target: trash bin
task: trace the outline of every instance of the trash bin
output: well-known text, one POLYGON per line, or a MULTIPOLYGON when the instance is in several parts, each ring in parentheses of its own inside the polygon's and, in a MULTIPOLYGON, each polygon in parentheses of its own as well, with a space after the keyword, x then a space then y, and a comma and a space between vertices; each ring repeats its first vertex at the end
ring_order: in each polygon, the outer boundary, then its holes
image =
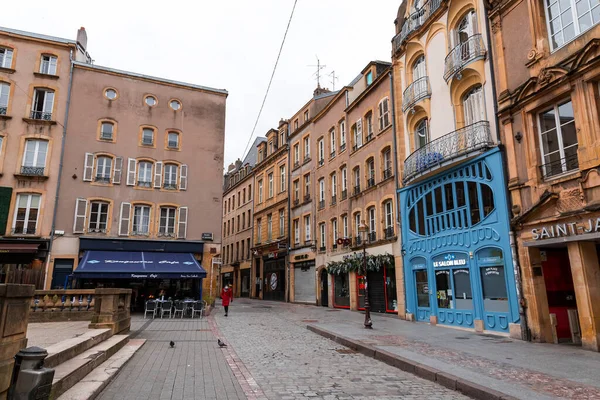
POLYGON ((43 367, 44 361, 48 354, 45 349, 37 347, 30 347, 19 351, 15 357, 15 362, 12 379, 12 383, 9 392, 8 398, 11 400, 48 400, 50 396, 54 374, 54 369, 43 367))

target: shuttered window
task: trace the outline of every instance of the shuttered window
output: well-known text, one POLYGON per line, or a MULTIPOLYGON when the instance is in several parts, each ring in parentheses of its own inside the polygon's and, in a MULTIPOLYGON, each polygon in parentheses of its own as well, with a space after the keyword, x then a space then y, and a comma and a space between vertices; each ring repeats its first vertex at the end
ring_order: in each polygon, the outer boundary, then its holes
POLYGON ((186 238, 187 234, 188 209, 188 207, 181 207, 179 208, 178 229, 178 235, 177 233, 178 238, 186 238))
POLYGON ((161 207, 160 210, 159 235, 162 236, 175 236, 175 224, 177 208, 173 207, 161 207))
POLYGON ((88 232, 99 232, 104 233, 107 231, 108 215, 109 205, 107 202, 93 201, 90 205, 90 211, 88 227, 88 232))

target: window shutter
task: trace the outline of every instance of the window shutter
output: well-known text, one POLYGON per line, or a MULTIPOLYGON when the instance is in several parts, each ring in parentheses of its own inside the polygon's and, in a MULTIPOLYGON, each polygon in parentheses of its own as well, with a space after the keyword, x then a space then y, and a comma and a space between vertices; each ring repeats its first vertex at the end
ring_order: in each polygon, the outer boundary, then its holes
POLYGON ((94 155, 93 153, 85 153, 85 161, 84 168, 83 181, 88 181, 88 182, 92 181, 93 177, 93 173, 94 155))
POLYGON ((179 208, 178 229, 178 235, 177 233, 178 238, 186 238, 187 230, 188 208, 189 207, 181 207, 179 208))
POLYGON ((128 166, 127 185, 130 186, 135 186, 136 168, 137 162, 134 158, 129 158, 128 161, 128 166))
POLYGON ((160 188, 162 184, 163 164, 163 163, 159 161, 160 162, 156 162, 155 167, 154 184, 154 188, 160 188))
POLYGON ((187 190, 187 185, 188 177, 187 179, 188 168, 187 164, 183 164, 182 166, 181 164, 180 175, 180 190, 187 190))
POLYGON ((85 227, 85 223, 87 212, 87 200, 83 198, 77 198, 76 200, 75 215, 74 220, 73 233, 84 233, 85 227))
POLYGON ((123 163, 123 157, 116 157, 115 160, 115 164, 113 178, 113 184, 120 184, 121 182, 122 171, 123 163))
POLYGON ((129 229, 131 209, 131 204, 126 202, 122 202, 121 205, 119 225, 119 236, 129 236, 129 229))

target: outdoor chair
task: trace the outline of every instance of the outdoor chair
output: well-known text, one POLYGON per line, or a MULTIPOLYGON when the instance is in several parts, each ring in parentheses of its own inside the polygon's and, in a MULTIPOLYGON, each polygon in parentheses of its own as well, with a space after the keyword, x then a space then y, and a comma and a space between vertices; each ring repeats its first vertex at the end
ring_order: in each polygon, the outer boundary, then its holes
POLYGON ((170 318, 172 317, 172 309, 171 311, 172 306, 172 302, 170 301, 166 301, 162 303, 161 316, 162 319, 164 315, 164 314, 168 313, 170 318))
POLYGON ((175 309, 173 317, 174 318, 176 317, 179 312, 181 314, 181 318, 183 318, 184 314, 184 303, 181 301, 176 301, 175 304, 175 309))
POLYGON ((203 317, 204 309, 204 302, 202 301, 197 301, 193 303, 192 310, 192 318, 194 318, 195 313, 199 313, 201 318, 203 317))
POLYGON ((146 314, 150 312, 152 314, 153 320, 154 318, 157 310, 156 309, 156 303, 153 301, 147 301, 145 304, 144 319, 146 318, 146 314))

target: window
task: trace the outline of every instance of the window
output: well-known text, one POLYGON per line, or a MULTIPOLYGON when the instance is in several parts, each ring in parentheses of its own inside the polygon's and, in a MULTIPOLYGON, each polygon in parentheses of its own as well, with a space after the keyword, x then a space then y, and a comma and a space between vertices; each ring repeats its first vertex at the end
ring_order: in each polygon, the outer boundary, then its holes
POLYGON ((273 148, 273 142, 271 141, 269 141, 269 146, 268 153, 269 155, 273 153, 274 149, 273 148))
POLYGON ((1 157, 3 151, 2 144, 3 146, 4 137, 2 136, 0 136, 0 155, 1 157))
POLYGON ((111 122, 102 122, 101 124, 101 128, 100 139, 105 140, 113 140, 114 126, 115 125, 111 122))
POLYGON ((7 115, 10 91, 10 86, 9 84, 4 82, 0 82, 0 115, 7 115))
POLYGON ((295 166, 299 165, 300 161, 300 155, 299 144, 295 144, 294 147, 294 164, 295 166))
POLYGON ((365 120, 367 131, 367 142, 373 139, 373 132, 372 117, 372 113, 368 113, 365 118, 365 120))
POLYGON ((463 107, 465 122, 463 123, 467 126, 477 122, 482 121, 486 119, 485 114, 482 85, 477 85, 470 90, 463 98, 463 107))
POLYGON ((56 75, 57 63, 57 57, 52 55, 42 55, 41 58, 40 64, 40 68, 39 72, 42 74, 52 75, 56 75))
POLYGON ((13 50, 8 48, 0 48, 0 68, 8 68, 8 69, 12 68, 12 66, 13 50))
POLYGON ((246 202, 246 188, 244 188, 242 192, 243 194, 243 199, 242 204, 245 204, 246 202))
POLYGON ((88 227, 88 232, 106 233, 107 229, 108 213, 109 204, 106 202, 92 201, 90 204, 90 213, 88 227))
POLYGON ((144 100, 147 105, 151 107, 155 106, 157 103, 157 99, 153 96, 152 96, 149 95, 145 97, 144 100))
POLYGON ((310 137, 306 137, 303 139, 304 145, 304 158, 305 160, 310 158, 310 137))
POLYGON ((134 209, 133 230, 133 235, 149 235, 150 213, 150 207, 145 205, 136 205, 134 209))
POLYGON ((361 216, 360 212, 357 212, 354 216, 354 221, 355 225, 354 230, 355 228, 355 236, 358 238, 360 238, 360 234, 359 229, 361 222, 361 216))
POLYGON ((154 142, 154 129, 150 128, 143 128, 142 133, 142 145, 145 145, 152 146, 154 142))
POLYGON ((297 219, 296 218, 293 222, 294 232, 294 243, 299 245, 300 241, 299 224, 299 220, 297 219))
POLYGON ((246 258, 249 259, 250 259, 250 238, 247 239, 246 252, 246 258))
POLYGON ((331 189, 332 201, 335 202, 335 198, 337 194, 337 174, 335 173, 334 172, 331 176, 331 189))
POLYGON ((366 75, 366 81, 367 85, 371 85, 373 81, 373 75, 372 71, 369 71, 366 75))
POLYGON ((325 223, 321 223, 319 226, 320 236, 320 250, 323 251, 326 249, 326 230, 325 223))
POLYGON ((283 209, 282 209, 280 210, 279 211, 279 237, 284 237, 285 235, 285 213, 283 209))
POLYGON ((415 82, 422 78, 426 76, 426 68, 425 59, 424 55, 422 55, 414 62, 412 70, 413 76, 413 82, 415 82))
POLYGON ((415 139, 416 149, 421 148, 425 146, 429 141, 429 136, 428 132, 427 119, 422 119, 417 125, 416 131, 415 134, 415 139))
POLYGON ((305 199, 311 198, 310 197, 310 174, 306 174, 304 177, 304 195, 305 199))
POLYGON ((258 185, 258 203, 262 203, 263 199, 263 181, 261 180, 259 180, 258 185))
POLYGON ((546 15, 552 50, 556 49, 583 33, 595 25, 600 21, 600 5, 597 1, 579 0, 581 1, 569 0, 560 1, 556 0, 545 0, 546 15))
POLYGON ((385 149, 382 155, 383 173, 383 179, 387 179, 391 177, 392 175, 392 166, 391 155, 391 151, 388 147, 387 149, 385 149))
POLYGON ((16 201, 16 211, 14 217, 12 230, 14 234, 35 234, 37 229, 37 222, 40 205, 41 195, 37 194, 18 194, 16 201))
POLYGON ((324 146, 324 141, 321 137, 318 142, 318 147, 319 155, 318 153, 319 159, 319 165, 323 165, 324 161, 324 151, 325 153, 324 146))
POLYGON ((387 97, 386 96, 379 104, 379 130, 381 131, 388 127, 390 125, 389 106, 389 101, 387 97))
POLYGON ((311 220, 310 215, 308 215, 304 217, 305 237, 305 242, 310 242, 311 240, 311 220))
POLYGON ((283 128, 280 130, 279 137, 279 143, 278 143, 280 147, 284 145, 285 143, 285 128, 283 128))
POLYGON ((248 189, 248 200, 249 202, 252 198, 252 186, 253 185, 249 184, 248 189))
POLYGON ((330 153, 331 158, 335 157, 336 151, 336 134, 335 129, 332 128, 329 133, 330 141, 330 147, 331 155, 330 153))
POLYGON ((280 167, 280 192, 285 192, 286 190, 286 170, 285 165, 281 166, 280 167))
POLYGON ((304 122, 307 122, 309 118, 309 112, 307 109, 304 113, 304 122))
POLYGON ((268 174, 268 196, 269 198, 273 197, 273 173, 269 173, 271 174, 268 174))
POLYGON ((359 193, 360 191, 360 169, 361 168, 357 167, 353 170, 354 174, 354 182, 355 194, 359 193))
POLYGON ((346 192, 347 188, 347 167, 343 167, 341 171, 341 184, 342 192, 346 192))
POLYGON ((34 100, 32 106, 31 115, 31 119, 44 120, 52 120, 52 116, 54 101, 54 91, 48 89, 44 89, 36 88, 34 91, 34 100))
POLYGON ((272 240, 272 214, 268 214, 267 217, 267 240, 270 241, 272 240))
POLYGON ((105 156, 98 156, 96 163, 96 170, 95 181, 101 183, 110 183, 111 175, 112 162, 112 158, 105 156))
POLYGON ((169 190, 177 190, 177 184, 178 166, 174 164, 166 164, 164 167, 164 177, 163 188, 169 190))
POLYGON ((114 100, 116 99, 118 95, 115 89, 109 88, 104 91, 104 96, 109 100, 114 100))
POLYGON ((342 222, 343 236, 344 238, 348 238, 349 237, 348 226, 348 216, 346 215, 345 214, 342 218, 342 222))
POLYGON ((232 204, 232 210, 235 210, 235 205, 236 207, 235 200, 235 195, 233 195, 231 200, 232 204))
POLYGON ((333 219, 332 222, 332 234, 333 244, 334 248, 337 247, 338 231, 338 223, 337 219, 333 219))
POLYGON ((346 147, 346 137, 345 124, 345 120, 341 120, 339 123, 340 129, 340 152, 344 151, 346 147))
POLYGON ((393 207, 392 202, 393 201, 389 200, 384 203, 385 219, 385 230, 386 238, 393 236, 393 224, 394 226, 393 217, 393 207))
POLYGON ((375 185, 375 165, 374 160, 375 159, 371 158, 367 161, 367 167, 368 187, 371 187, 375 185))
POLYGON ((152 162, 142 161, 138 163, 138 186, 143 187, 150 188, 152 181, 152 162))
POLYGON ((370 239, 372 242, 374 239, 374 235, 376 231, 376 212, 375 207, 372 207, 368 209, 369 227, 369 231, 371 236, 370 239))
POLYGON ((579 168, 577 154, 578 142, 574 116, 574 111, 570 100, 565 102, 555 105, 550 109, 539 114, 539 126, 541 146, 541 153, 544 172, 544 177, 549 177, 579 168))
POLYGON ((175 207, 161 207, 160 210, 159 236, 175 236, 175 216, 177 211, 175 207))
POLYGON ((169 132, 167 136, 167 147, 170 149, 178 149, 179 147, 179 134, 176 132, 169 132))
POLYGON ((319 182, 319 201, 322 202, 324 201, 325 193, 325 184, 324 179, 320 179, 319 182))
POLYGON ((294 197, 293 197, 295 202, 299 202, 299 180, 295 180, 293 184, 293 188, 294 194, 293 192, 294 197))
POLYGON ((297 118, 294 122, 294 130, 297 130, 298 128, 298 122, 299 122, 297 118))
POLYGON ((23 157, 21 173, 27 175, 44 175, 45 166, 48 147, 48 142, 40 140, 26 140, 25 147, 25 152, 23 157))
POLYGON ((170 108, 171 108, 176 111, 178 111, 181 107, 181 103, 177 100, 171 100, 169 104, 170 108))

